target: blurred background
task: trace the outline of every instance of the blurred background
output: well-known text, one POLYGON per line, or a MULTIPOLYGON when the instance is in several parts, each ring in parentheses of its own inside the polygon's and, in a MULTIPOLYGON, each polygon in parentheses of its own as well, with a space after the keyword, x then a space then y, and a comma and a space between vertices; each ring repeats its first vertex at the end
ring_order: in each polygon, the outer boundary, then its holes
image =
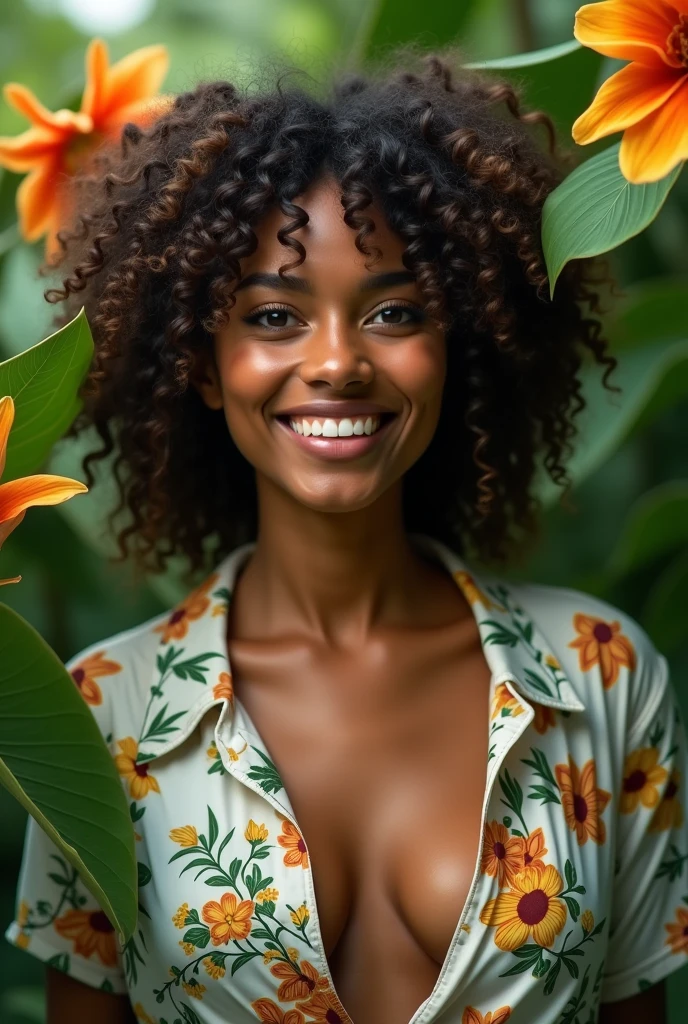
MULTIPOLYGON (((578 420, 580 435, 569 469, 575 481, 572 512, 558 508, 555 490, 544 482, 539 487, 546 509, 538 550, 511 575, 596 592, 637 618, 667 657, 688 719, 688 327, 688 174, 683 174, 651 227, 612 253, 611 264, 622 293, 605 319, 619 367, 612 380, 623 388, 622 395, 606 395, 592 366, 584 369, 587 409, 578 420)), ((84 50, 93 35, 107 39, 112 62, 146 44, 165 43, 172 65, 162 91, 179 92, 209 77, 244 77, 257 59, 285 59, 321 78, 336 68, 408 39, 430 46, 458 40, 468 61, 489 60, 570 41, 577 0, 295 0, 37 0, 15 0, 0 11, 0 80, 27 84, 48 108, 77 107, 83 86, 84 50)), ((5 588, 1 598, 33 624, 64 660, 89 644, 138 623, 174 604, 180 589, 174 572, 135 586, 128 567, 110 565, 102 523, 109 496, 107 470, 92 492, 55 508, 33 508, 2 549, 2 577, 23 574, 22 584, 5 588)), ((49 335, 53 310, 41 297, 47 283, 36 276, 44 245, 19 242, 13 195, 22 176, 0 171, 0 361, 49 335)), ((616 65, 589 51, 578 51, 552 74, 553 63, 506 74, 524 86, 527 103, 552 113, 561 131, 561 142, 570 148, 570 125, 616 65)), ((43 1022, 42 964, 0 940, 0 1021, 4 1024, 43 1022)), ((3 930, 11 919, 25 823, 22 808, 0 788, 0 924, 3 930)), ((80 478, 79 447, 89 447, 88 440, 57 446, 48 470, 80 478)), ((669 978, 672 1024, 686 1020, 688 970, 669 978)), ((6 105, 0 102, 0 134, 16 134, 28 125, 6 105)), ((611 140, 575 154, 584 160, 611 140)))

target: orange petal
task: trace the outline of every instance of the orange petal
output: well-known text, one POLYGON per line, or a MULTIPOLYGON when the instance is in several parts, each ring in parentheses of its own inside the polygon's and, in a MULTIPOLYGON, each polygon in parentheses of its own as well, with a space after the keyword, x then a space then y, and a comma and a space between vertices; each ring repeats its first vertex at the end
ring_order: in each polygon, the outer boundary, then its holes
POLYGON ((62 148, 63 141, 52 133, 44 129, 33 127, 15 137, 0 137, 0 165, 11 171, 22 173, 32 170, 36 165, 47 157, 49 158, 62 148))
POLYGON ((88 116, 94 121, 99 119, 99 113, 103 107, 105 95, 109 61, 107 45, 102 39, 93 39, 88 45, 85 58, 85 75, 86 83, 82 97, 81 108, 82 114, 88 116))
POLYGON ((16 583, 20 582, 22 578, 21 576, 19 576, 12 578, 0 579, 0 586, 7 584, 16 583))
POLYGON ((58 504, 80 493, 86 492, 88 488, 81 482, 64 477, 47 474, 38 474, 18 479, 0 485, 0 524, 14 517, 20 512, 32 506, 58 504))
POLYGON ((5 522, 0 522, 0 547, 17 526, 21 523, 25 515, 25 511, 5 522))
POLYGON ((667 68, 650 68, 641 64, 631 63, 607 79, 597 93, 591 105, 576 120, 572 129, 573 138, 579 144, 587 144, 612 133, 621 131, 643 119, 664 103, 681 86, 684 76, 667 68))
POLYGON ((636 61, 649 66, 658 67, 669 65, 673 67, 679 66, 677 61, 671 59, 667 52, 666 41, 677 20, 667 3, 652 3, 647 0, 605 0, 601 2, 587 4, 578 10, 575 18, 574 35, 580 43, 610 57, 636 61))
POLYGON ((35 96, 32 91, 19 83, 10 82, 5 85, 3 90, 6 101, 37 127, 52 131, 57 138, 77 132, 90 132, 93 128, 92 120, 82 112, 78 113, 67 109, 61 109, 55 112, 48 110, 35 96))
POLYGON ((144 129, 151 125, 171 108, 175 101, 175 96, 165 94, 135 101, 135 102, 119 108, 100 126, 104 134, 113 133, 118 134, 124 124, 128 122, 132 122, 144 129))
POLYGON ((107 75, 103 109, 94 113, 100 122, 121 118, 119 111, 139 101, 154 96, 160 87, 169 67, 169 56, 166 48, 161 45, 153 45, 136 50, 112 66, 107 75))
POLYGON ((640 122, 626 130, 622 139, 619 158, 622 174, 632 183, 643 183, 657 181, 665 177, 682 161, 688 159, 688 75, 685 75, 680 90, 675 91, 667 102, 640 122))
POLYGON ((15 408, 12 396, 8 395, 0 398, 0 478, 4 470, 9 434, 13 424, 15 413, 15 408))
POLYGON ((56 193, 58 187, 60 163, 52 157, 44 161, 25 177, 18 187, 16 195, 17 210, 19 215, 20 231, 26 241, 32 242, 41 237, 48 229, 52 222, 55 213, 56 193))

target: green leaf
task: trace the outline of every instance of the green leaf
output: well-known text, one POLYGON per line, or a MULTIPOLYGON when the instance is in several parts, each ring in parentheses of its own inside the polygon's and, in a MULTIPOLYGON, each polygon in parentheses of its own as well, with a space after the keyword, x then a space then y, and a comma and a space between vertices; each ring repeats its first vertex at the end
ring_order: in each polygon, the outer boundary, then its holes
POLYGON ((554 988, 561 966, 561 960, 557 959, 548 976, 543 990, 543 994, 550 995, 554 988))
POLYGON ((577 872, 571 861, 567 859, 565 863, 565 877, 568 890, 571 889, 577 884, 577 872))
POLYGON ((200 948, 205 948, 210 940, 210 932, 208 928, 204 926, 197 926, 188 929, 184 934, 183 941, 190 943, 200 948))
POLYGON ((76 394, 92 358, 93 343, 86 315, 83 308, 72 321, 55 333, 27 350, 0 364, 0 396, 11 395, 15 403, 15 418, 9 439, 4 481, 32 474, 41 468, 54 444, 68 428, 80 410, 82 403, 76 394))
POLYGON ((478 5, 478 0, 458 0, 449 9, 445 0, 426 0, 422 5, 413 0, 369 0, 367 17, 363 20, 360 33, 354 49, 359 56, 374 57, 379 48, 387 48, 411 42, 434 48, 456 40, 478 5))
POLYGON ((84 883, 125 941, 134 933, 137 917, 137 868, 134 835, 128 804, 114 762, 92 715, 60 660, 35 630, 7 606, 0 603, 0 781, 37 822, 80 875, 84 883))
POLYGON ((563 898, 568 908, 570 916, 575 923, 580 915, 580 906, 577 900, 569 896, 564 896, 563 898))
POLYGON ((573 171, 547 198, 542 212, 542 242, 550 283, 550 294, 553 295, 556 282, 564 266, 572 259, 594 256, 609 251, 640 232, 655 219, 680 172, 682 164, 659 182, 639 185, 630 184, 622 174, 618 164, 619 143, 588 160, 573 171))
POLYGON ((617 576, 638 568, 676 548, 688 545, 688 481, 676 480, 663 483, 643 494, 630 509, 605 568, 609 572, 617 576))
POLYGON ((671 561, 669 565, 654 579, 649 589, 640 617, 643 625, 657 647, 663 651, 668 652, 679 649, 685 641, 686 631, 686 609, 688 605, 688 547, 681 554, 671 561))
POLYGON ((615 302, 614 308, 605 323, 605 332, 615 352, 668 340, 682 340, 688 338, 688 304, 686 300, 686 277, 659 277, 639 282, 625 289, 625 294, 615 302))

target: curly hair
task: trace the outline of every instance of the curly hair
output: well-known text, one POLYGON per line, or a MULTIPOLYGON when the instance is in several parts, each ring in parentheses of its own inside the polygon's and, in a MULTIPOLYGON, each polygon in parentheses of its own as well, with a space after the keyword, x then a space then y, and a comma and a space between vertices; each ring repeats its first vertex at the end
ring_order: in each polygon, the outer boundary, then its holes
POLYGON ((375 72, 339 74, 322 98, 282 76, 271 89, 252 92, 224 81, 206 82, 180 95, 147 131, 126 124, 117 146, 101 153, 97 165, 73 184, 78 216, 57 236, 62 250, 57 263, 62 285, 45 291, 48 302, 65 302, 63 324, 84 304, 95 339, 95 356, 81 391, 83 406, 67 437, 94 426, 102 445, 82 462, 89 486, 95 481, 91 463, 111 456, 120 501, 108 524, 124 511, 129 520, 116 536, 120 561, 132 553, 139 570, 161 573, 172 555, 184 555, 192 571, 206 566, 209 540, 216 559, 257 534, 256 474, 232 441, 221 412, 208 409, 189 380, 199 354, 230 315, 242 260, 257 249, 256 224, 276 205, 288 220, 277 235, 286 252, 281 274, 303 263, 307 252, 294 234, 309 218, 294 200, 322 175, 333 176, 339 185, 344 218, 369 266, 378 256, 367 240, 374 229, 373 203, 405 244, 404 265, 415 274, 429 313, 446 331, 447 373, 439 424, 429 447, 403 478, 404 527, 433 536, 478 559, 504 561, 513 549, 538 534, 540 502, 531 492, 540 453, 547 475, 568 494, 571 484, 564 465, 577 432, 573 419, 586 406, 577 374, 588 355, 604 367, 603 386, 616 364, 601 334, 598 264, 577 260, 565 267, 551 301, 540 242, 541 213, 546 197, 562 178, 552 122, 544 113, 522 111, 518 92, 508 83, 461 68, 455 54, 443 52, 375 72), (541 125, 548 137, 546 151, 537 138, 541 125))

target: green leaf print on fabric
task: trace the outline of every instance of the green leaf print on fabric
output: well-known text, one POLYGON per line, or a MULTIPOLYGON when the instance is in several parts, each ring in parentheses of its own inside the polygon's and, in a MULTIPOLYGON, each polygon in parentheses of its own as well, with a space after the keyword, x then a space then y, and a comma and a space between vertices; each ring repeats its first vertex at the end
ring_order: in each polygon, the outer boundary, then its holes
POLYGON ((282 780, 276 767, 267 755, 257 747, 253 746, 250 748, 255 751, 261 758, 264 762, 264 766, 256 765, 251 765, 247 774, 249 778, 257 781, 263 790, 268 793, 277 793, 284 788, 282 780))

